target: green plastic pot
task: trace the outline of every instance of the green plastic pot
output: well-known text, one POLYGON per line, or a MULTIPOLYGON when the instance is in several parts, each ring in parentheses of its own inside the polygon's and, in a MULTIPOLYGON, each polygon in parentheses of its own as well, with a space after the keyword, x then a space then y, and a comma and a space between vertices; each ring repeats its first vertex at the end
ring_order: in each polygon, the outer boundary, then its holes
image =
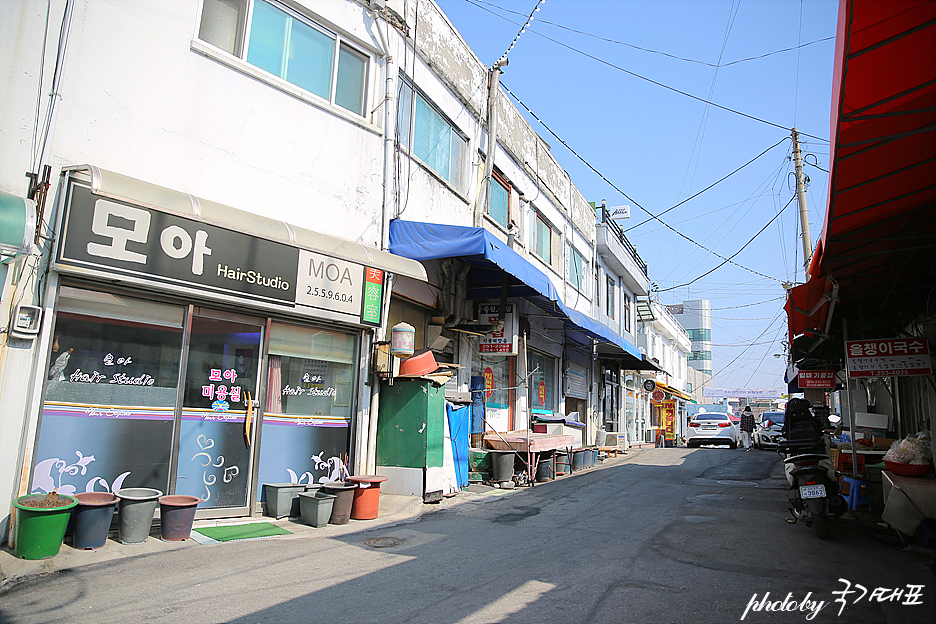
POLYGON ((15 534, 14 555, 19 558, 31 560, 50 558, 58 555, 74 507, 78 504, 78 499, 65 495, 59 495, 69 500, 69 504, 60 507, 40 509, 24 506, 24 502, 45 498, 45 494, 20 496, 14 503, 17 513, 15 534))

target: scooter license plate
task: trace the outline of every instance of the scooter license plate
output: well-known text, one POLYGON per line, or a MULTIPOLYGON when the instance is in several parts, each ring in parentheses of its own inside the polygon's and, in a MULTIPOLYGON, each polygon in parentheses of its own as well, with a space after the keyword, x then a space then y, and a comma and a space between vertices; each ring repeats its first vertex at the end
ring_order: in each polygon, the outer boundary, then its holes
POLYGON ((800 494, 803 499, 822 498, 826 497, 826 492, 824 484, 818 484, 814 485, 800 486, 800 494))

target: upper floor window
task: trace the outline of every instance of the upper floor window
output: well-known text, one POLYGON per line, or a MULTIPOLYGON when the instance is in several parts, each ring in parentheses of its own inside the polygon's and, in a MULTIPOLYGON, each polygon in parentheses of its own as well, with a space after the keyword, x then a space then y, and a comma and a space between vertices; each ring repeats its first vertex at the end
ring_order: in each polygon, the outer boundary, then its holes
POLYGON ((691 340, 695 342, 702 342, 711 341, 711 329, 686 329, 687 332, 691 340))
POLYGON ((622 316, 625 331, 630 332, 631 330, 631 297, 626 293, 622 293, 622 316))
POLYGON ((368 55, 352 47, 339 36, 329 32, 281 4, 265 0, 204 0, 198 38, 240 58, 252 65, 358 115, 364 116, 369 59, 368 55))
POLYGON ((584 256, 575 247, 570 245, 569 263, 568 267, 569 271, 568 279, 579 292, 585 293, 586 283, 587 262, 584 256))
POLYGON ((606 290, 607 294, 606 299, 606 312, 609 318, 613 319, 615 318, 614 309, 614 305, 615 281, 611 275, 606 275, 606 290))
POLYGON ((490 195, 488 205, 488 215, 505 229, 508 229, 510 218, 510 184, 500 175, 494 172, 490 184, 490 195))
POLYGON ((401 78, 398 96, 398 140, 425 164, 461 192, 465 192, 466 173, 468 157, 468 140, 453 123, 407 80, 401 78))
POLYGON ((532 238, 530 246, 536 256, 561 274, 561 238, 558 230, 554 227, 536 210, 531 210, 531 226, 530 230, 532 238))

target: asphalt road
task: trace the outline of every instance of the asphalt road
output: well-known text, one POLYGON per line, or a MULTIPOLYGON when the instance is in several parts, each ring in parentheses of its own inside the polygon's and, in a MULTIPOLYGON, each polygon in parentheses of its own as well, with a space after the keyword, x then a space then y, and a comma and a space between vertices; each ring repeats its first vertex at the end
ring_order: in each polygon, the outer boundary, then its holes
POLYGON ((817 622, 895 624, 936 622, 934 550, 902 547, 891 531, 850 514, 832 524, 832 539, 822 542, 804 524, 789 525, 785 489, 775 452, 711 449, 646 449, 620 462, 580 472, 572 477, 476 502, 446 501, 438 510, 410 523, 333 538, 255 540, 181 549, 90 566, 26 581, 0 594, 1 624, 166 623, 432 623, 718 623, 733 622, 780 623, 817 622), (385 538, 375 547, 364 542, 374 538, 385 538))

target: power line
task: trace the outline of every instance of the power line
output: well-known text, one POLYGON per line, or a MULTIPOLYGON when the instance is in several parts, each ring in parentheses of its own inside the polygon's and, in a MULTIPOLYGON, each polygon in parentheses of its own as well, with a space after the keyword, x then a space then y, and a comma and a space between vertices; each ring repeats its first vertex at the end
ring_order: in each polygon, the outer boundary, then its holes
MULTIPOLYGON (((656 215, 661 216, 667 213, 707 191, 715 186, 743 169, 757 160, 768 152, 789 139, 789 136, 784 138, 764 150, 759 154, 723 177, 671 207, 656 215)), ((653 216, 639 223, 624 230, 625 233, 637 228, 653 220, 653 216)))
MULTIPOLYGON (((545 20, 540 20, 541 23, 546 24, 577 34, 589 37, 601 41, 671 58, 677 60, 698 64, 710 67, 727 67, 732 65, 768 57, 777 54, 798 50, 817 43, 834 40, 834 36, 826 37, 788 48, 778 50, 755 56, 739 59, 718 65, 697 59, 693 59, 643 47, 633 44, 603 37, 587 32, 578 30, 556 23, 545 20)), ((480 5, 484 4, 515 15, 521 16, 524 14, 507 9, 482 0, 465 0, 470 4, 510 23, 516 23, 480 5)), ((530 31, 539 35, 540 33, 532 29, 530 31)))
POLYGON ((795 197, 794 195, 781 210, 750 239, 737 251, 733 255, 728 258, 724 258, 723 262, 705 273, 686 283, 663 289, 661 289, 657 292, 664 292, 690 285, 695 282, 712 273, 726 264, 739 254, 760 234, 782 214, 786 207, 790 205, 795 197))
POLYGON ((560 137, 546 124, 501 81, 500 86, 554 137, 584 164, 616 191, 650 216, 682 238, 709 253, 744 270, 764 278, 780 282, 784 281, 759 272, 734 262, 709 249, 667 224, 641 205, 613 183, 580 155, 565 141, 560 137))
MULTIPOLYGON (((639 79, 703 103, 746 118, 787 131, 791 129, 784 126, 731 108, 681 90, 623 68, 598 57, 585 52, 531 29, 533 33, 558 45, 583 56, 639 79)), ((800 131, 799 134, 827 143, 830 140, 800 131)))
POLYGON ((738 306, 734 306, 722 308, 711 308, 710 311, 719 311, 735 309, 750 307, 756 305, 760 305, 766 303, 783 299, 787 299, 785 295, 767 300, 738 306))

